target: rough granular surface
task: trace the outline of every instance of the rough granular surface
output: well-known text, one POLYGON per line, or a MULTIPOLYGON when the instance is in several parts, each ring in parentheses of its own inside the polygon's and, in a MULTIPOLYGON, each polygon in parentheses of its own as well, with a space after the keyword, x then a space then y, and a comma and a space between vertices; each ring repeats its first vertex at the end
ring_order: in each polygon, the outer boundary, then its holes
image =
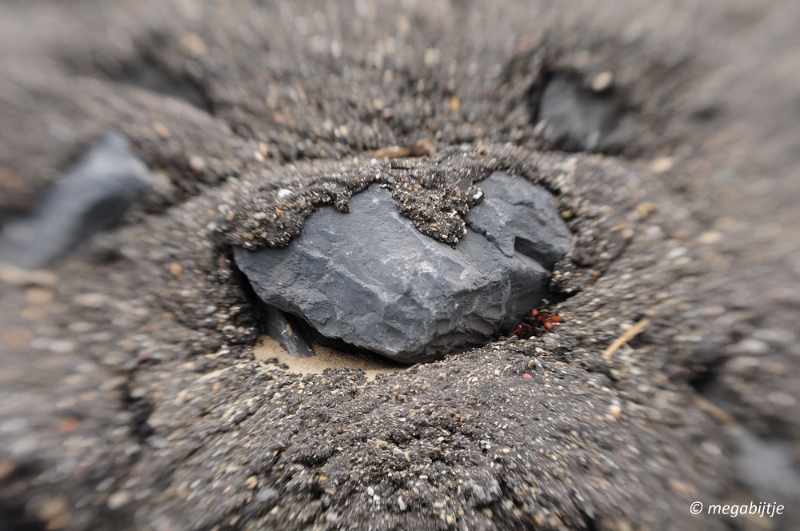
POLYGON ((794 528, 797 498, 766 476, 755 478, 738 467, 741 430, 790 442, 800 439, 800 366, 795 346, 800 321, 797 152, 796 95, 800 9, 795 2, 603 2, 587 0, 574 4, 510 1, 356 2, 37 1, 0 3, 0 223, 35 206, 40 193, 109 128, 122 132, 153 175, 152 187, 120 227, 92 239, 43 273, 0 267, 0 516, 13 524, 66 530, 381 529, 749 529, 750 520, 690 514, 689 505, 780 500, 787 515, 769 520, 773 530, 794 528), (572 249, 554 268, 542 310, 560 315, 564 322, 538 327, 530 338, 500 337, 486 346, 374 378, 347 367, 300 375, 276 359, 255 359, 254 348, 263 332, 256 296, 232 260, 232 248, 282 247, 300 234, 308 216, 328 204, 346 212, 350 199, 371 185, 386 186, 402 215, 427 237, 456 245, 484 178, 500 169, 550 190, 573 237, 572 249), (542 95, 553 79, 567 79, 613 103, 618 113, 599 153, 555 152, 539 120, 542 95))

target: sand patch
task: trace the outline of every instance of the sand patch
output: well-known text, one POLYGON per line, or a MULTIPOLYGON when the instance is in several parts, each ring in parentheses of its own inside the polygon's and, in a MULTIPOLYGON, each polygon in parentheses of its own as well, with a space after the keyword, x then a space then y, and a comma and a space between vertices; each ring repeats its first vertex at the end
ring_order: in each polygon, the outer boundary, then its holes
POLYGON ((312 346, 316 356, 304 358, 293 357, 272 338, 264 336, 254 348, 254 355, 256 359, 262 361, 277 358, 279 362, 286 364, 291 372, 302 374, 322 374, 325 369, 336 369, 345 368, 362 370, 365 374, 367 381, 373 381, 378 374, 403 371, 410 367, 398 364, 376 355, 350 354, 325 347, 315 342, 312 346))

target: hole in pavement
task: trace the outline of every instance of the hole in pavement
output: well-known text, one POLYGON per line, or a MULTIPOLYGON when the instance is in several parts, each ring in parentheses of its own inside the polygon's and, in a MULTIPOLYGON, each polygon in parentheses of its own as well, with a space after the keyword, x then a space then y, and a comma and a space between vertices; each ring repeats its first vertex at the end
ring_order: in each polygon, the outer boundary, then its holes
POLYGON ((720 399, 719 390, 718 374, 725 361, 725 357, 719 354, 711 344, 701 343, 695 354, 688 363, 692 364, 688 367, 691 375, 688 383, 699 393, 705 396, 714 402, 720 399))
POLYGON ((793 440, 767 439, 760 437, 741 427, 737 436, 738 448, 739 452, 736 459, 737 468, 742 479, 750 489, 765 500, 779 497, 791 500, 800 499, 800 473, 794 459, 793 440))
POLYGON ((144 54, 139 60, 122 66, 117 72, 105 72, 111 80, 136 86, 154 92, 181 99, 213 115, 213 103, 199 83, 184 75, 180 75, 172 72, 148 54, 144 54))
POLYGON ((621 111, 616 92, 611 79, 601 84, 595 83, 595 87, 587 87, 577 73, 567 72, 553 72, 546 75, 543 89, 534 96, 534 120, 536 124, 535 133, 549 143, 552 148, 566 151, 619 152, 622 146, 611 137, 621 115, 621 111))
MULTIPOLYGON (((743 487, 758 499, 774 501, 788 501, 800 499, 800 470, 795 462, 793 443, 791 439, 786 440, 776 437, 761 437, 737 422, 732 429, 736 442, 736 454, 734 458, 737 476, 743 487)), ((703 355, 701 350, 701 358, 705 358, 704 367, 698 371, 694 371, 696 375, 690 382, 697 392, 730 417, 735 418, 726 412, 733 410, 728 393, 719 380, 719 374, 726 357, 720 356, 712 358, 710 354, 703 355)), ((780 426, 775 426, 770 430, 774 433, 782 431, 780 426)))
POLYGON ((112 130, 100 139, 60 176, 57 182, 46 191, 36 211, 30 215, 7 221, 0 231, 0 261, 25 269, 39 269, 72 252, 96 234, 113 227, 122 221, 125 213, 145 192, 151 185, 152 177, 145 164, 131 153, 124 137, 112 130))
POLYGON ((131 413, 131 432, 141 441, 145 441, 149 436, 153 434, 153 430, 149 423, 149 418, 153 410, 153 406, 144 397, 134 397, 131 393, 130 382, 126 382, 122 390, 122 402, 125 410, 131 413))

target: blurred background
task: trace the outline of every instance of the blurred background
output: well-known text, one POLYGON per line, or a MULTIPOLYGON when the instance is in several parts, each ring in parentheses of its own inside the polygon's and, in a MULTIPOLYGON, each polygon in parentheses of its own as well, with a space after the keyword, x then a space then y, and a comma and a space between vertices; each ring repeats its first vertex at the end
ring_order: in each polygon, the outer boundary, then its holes
MULTIPOLYGON (((90 518, 66 521, 69 503, 59 493, 81 478, 83 467, 128 468, 140 450, 127 431, 148 406, 129 384, 129 373, 147 361, 136 338, 156 319, 147 302, 124 298, 150 278, 120 264, 138 252, 103 243, 108 229, 181 214, 182 203, 242 172, 244 159, 278 167, 303 159, 341 159, 388 146, 409 146, 427 137, 438 147, 465 142, 512 142, 527 148, 618 156, 624 165, 661 182, 667 192, 685 202, 690 232, 677 220, 668 237, 679 243, 674 259, 698 253, 704 263, 694 309, 699 329, 675 335, 675 369, 698 391, 698 404, 728 427, 732 447, 707 449, 730 455, 735 483, 731 499, 784 502, 795 513, 800 494, 800 148, 800 3, 793 0, 552 1, 402 0, 257 1, 143 0, 2 0, 0 10, 0 529, 93 529, 90 518), (60 465, 70 468, 55 487, 44 487, 60 465), (72 446, 83 448, 68 465, 61 457, 72 446), (102 318, 112 323, 113 332, 95 323, 102 318), (112 294, 103 286, 130 286, 112 294)), ((731 528, 800 529, 800 518, 737 520, 731 528)), ((101 513, 131 500, 107 498, 101 513)))

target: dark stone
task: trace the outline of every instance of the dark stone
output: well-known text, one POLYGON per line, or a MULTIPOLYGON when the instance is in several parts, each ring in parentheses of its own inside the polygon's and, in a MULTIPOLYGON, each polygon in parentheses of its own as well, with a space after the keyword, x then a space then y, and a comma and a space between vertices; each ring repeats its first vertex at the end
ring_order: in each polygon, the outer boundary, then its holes
POLYGON ((471 491, 476 506, 486 506, 498 500, 502 494, 500 486, 495 478, 488 478, 484 484, 480 484, 474 480, 469 480, 466 485, 467 490, 471 491))
POLYGON ((547 190, 498 172, 481 183, 487 200, 474 207, 469 217, 486 237, 470 229, 455 249, 420 233, 410 220, 400 215, 388 190, 373 185, 350 200, 350 213, 344 214, 331 207, 324 207, 309 217, 300 236, 285 248, 251 251, 235 248, 234 259, 263 301, 293 315, 301 317, 321 335, 407 363, 425 361, 484 344, 499 333, 510 331, 523 315, 539 304, 544 296, 547 270, 530 256, 542 257, 549 264, 566 255, 572 238, 547 190))
POLYGON ((125 139, 117 133, 109 132, 98 142, 48 190, 35 214, 8 222, 0 234, 0 262, 6 262, 21 268, 34 269, 44 267, 57 258, 69 253, 96 233, 117 224, 122 218, 127 210, 149 187, 150 175, 145 165, 129 151, 125 139))
POLYGON ((513 257, 516 251, 533 259, 550 270, 564 255, 571 245, 571 234, 564 224, 551 194, 542 187, 531 185, 529 181, 518 178, 514 178, 503 172, 496 172, 479 184, 485 195, 485 199, 465 216, 465 220, 469 227, 495 244, 506 257, 513 257))
POLYGON ((296 319, 275 307, 268 304, 263 304, 266 322, 267 334, 281 345, 291 356, 299 358, 307 357, 311 357, 315 355, 312 345, 301 325, 296 319))
POLYGON ((273 488, 267 488, 261 490, 255 495, 254 500, 257 504, 262 504, 270 508, 275 505, 279 497, 279 494, 277 490, 273 488))
POLYGON ((613 148, 607 139, 616 126, 619 114, 613 95, 607 91, 598 93, 584 87, 577 78, 565 75, 557 75, 551 79, 543 91, 539 108, 538 119, 541 129, 541 136, 555 148, 567 151, 605 151, 613 148))

